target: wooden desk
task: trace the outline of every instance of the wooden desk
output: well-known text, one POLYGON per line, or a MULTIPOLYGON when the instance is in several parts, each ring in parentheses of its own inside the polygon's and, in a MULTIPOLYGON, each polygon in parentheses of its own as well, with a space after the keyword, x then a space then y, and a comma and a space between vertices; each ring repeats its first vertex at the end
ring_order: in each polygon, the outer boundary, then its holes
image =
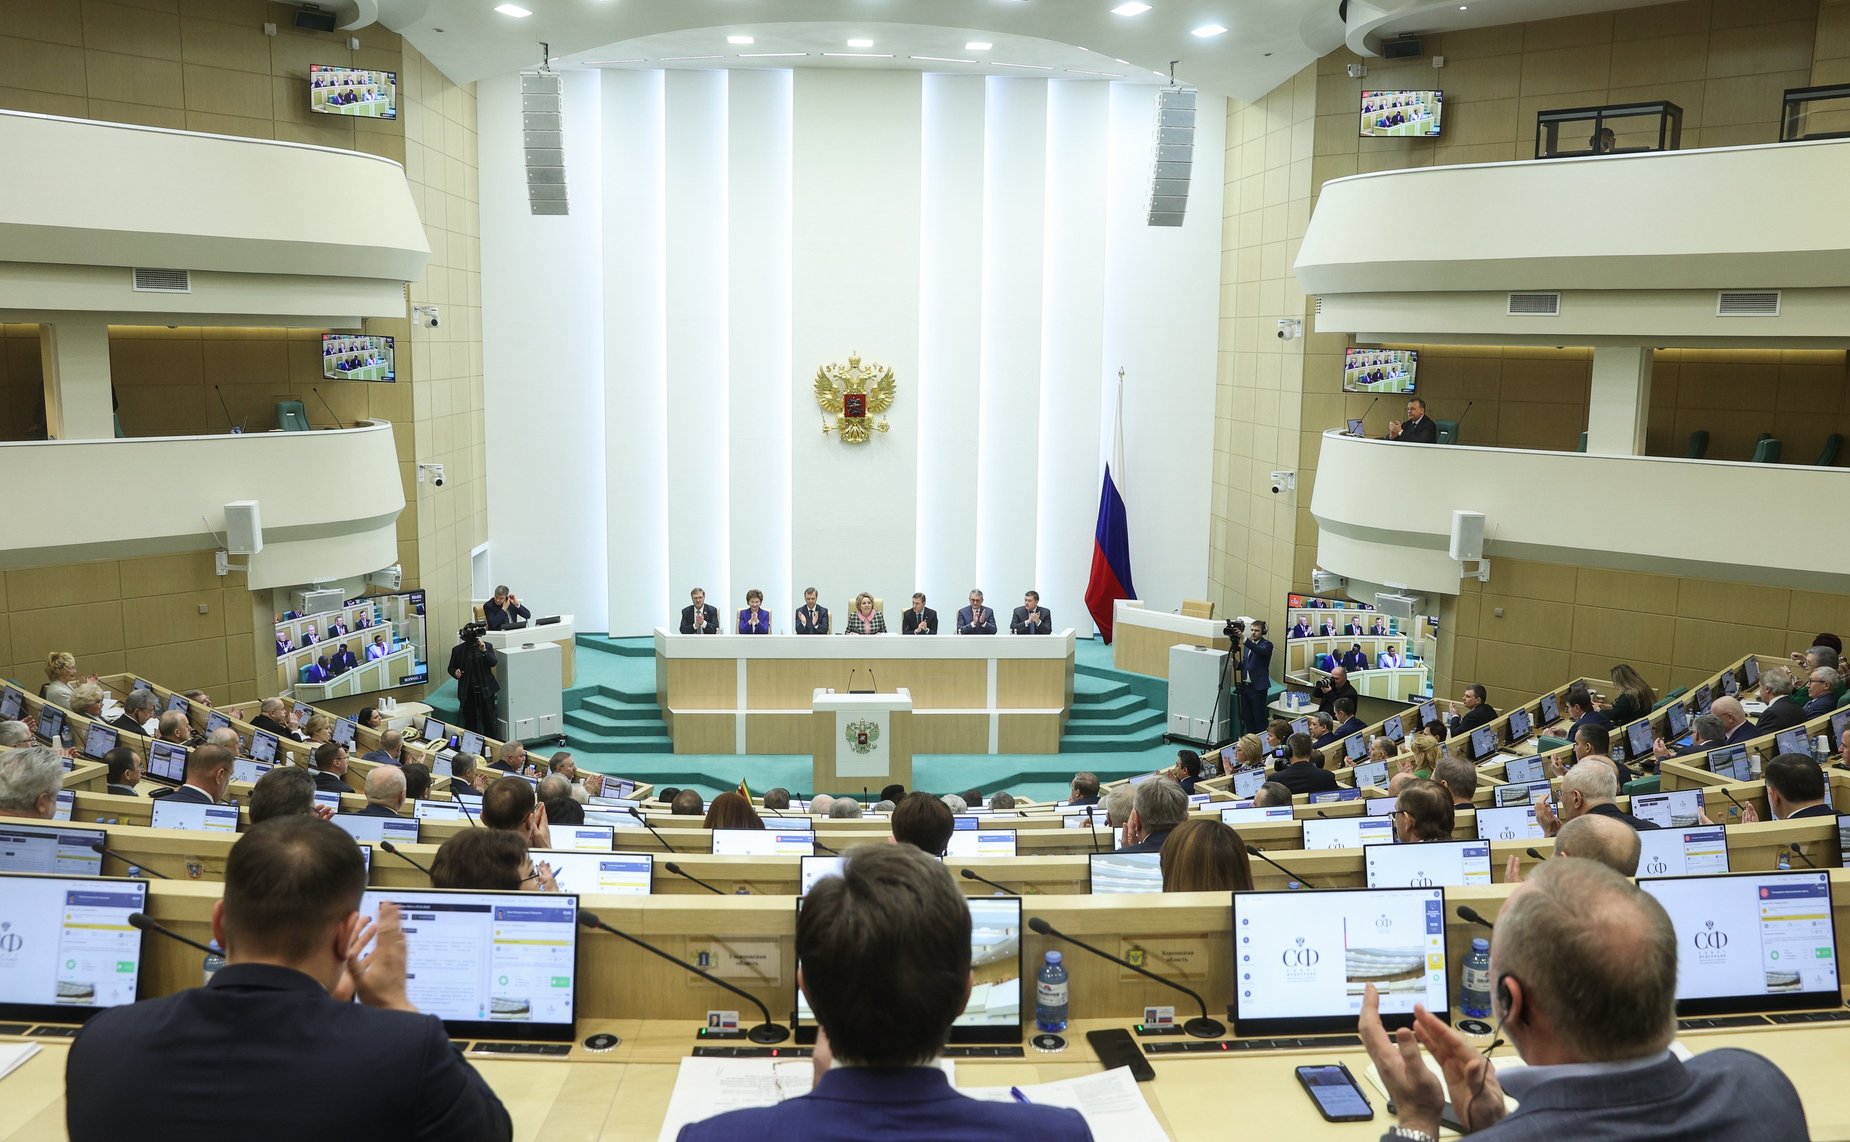
POLYGON ((1182 644, 1225 650, 1231 646, 1224 633, 1226 619, 1206 619, 1166 612, 1147 610, 1141 600, 1119 600, 1114 604, 1113 633, 1113 666, 1117 670, 1168 678, 1169 647, 1182 644))

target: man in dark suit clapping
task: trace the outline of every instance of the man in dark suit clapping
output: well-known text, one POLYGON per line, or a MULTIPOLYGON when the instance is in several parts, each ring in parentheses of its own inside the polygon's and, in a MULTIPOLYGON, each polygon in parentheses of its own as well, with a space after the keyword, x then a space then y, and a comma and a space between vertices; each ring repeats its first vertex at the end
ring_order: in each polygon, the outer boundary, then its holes
POLYGON ((828 608, 818 605, 818 593, 816 588, 811 587, 804 590, 804 605, 796 610, 794 624, 794 633, 801 635, 825 635, 831 632, 828 608))
POLYGON ((683 609, 679 629, 681 634, 721 634, 718 610, 705 602, 705 591, 697 587, 690 592, 691 605, 683 609))

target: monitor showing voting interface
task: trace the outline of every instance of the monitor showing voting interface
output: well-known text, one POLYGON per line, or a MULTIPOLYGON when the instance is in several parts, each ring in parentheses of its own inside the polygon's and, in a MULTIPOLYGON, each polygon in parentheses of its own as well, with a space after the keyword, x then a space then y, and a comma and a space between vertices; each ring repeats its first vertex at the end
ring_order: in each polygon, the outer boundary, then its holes
POLYGON ((1511 744, 1525 740, 1532 733, 1533 725, 1530 715, 1526 709, 1519 707, 1510 712, 1508 723, 1508 739, 1511 744))
POLYGON ((785 831, 799 830, 814 832, 815 820, 806 816, 790 816, 766 812, 760 814, 767 827, 785 831))
POLYGON ((825 877, 841 875, 842 866, 846 858, 838 856, 805 856, 800 858, 800 880, 799 895, 806 895, 817 882, 825 877))
POLYGON ((1364 863, 1368 888, 1431 887, 1458 887, 1491 884, 1490 842, 1480 839, 1388 845, 1366 845, 1364 863))
POLYGON ((1354 782, 1358 788, 1384 786, 1388 783, 1387 761, 1362 762, 1354 767, 1354 782))
POLYGON ((1708 769, 1719 776, 1723 776, 1735 781, 1747 781, 1752 779, 1752 764, 1745 745, 1736 745, 1713 750, 1707 756, 1708 769))
POLYGON ((1693 701, 1697 713, 1708 713, 1712 705, 1712 690, 1707 684, 1698 688, 1693 695, 1693 701))
POLYGON ((479 756, 483 754, 485 746, 485 740, 481 734, 472 731, 464 730, 459 734, 458 752, 472 754, 479 756))
POLYGON ((1371 816, 1390 816, 1397 811, 1398 796, 1393 797, 1379 797, 1368 800, 1365 807, 1366 815, 1371 816))
POLYGON ((24 696, 22 691, 15 687, 9 686, 0 691, 0 720, 18 720, 24 704, 24 696))
POLYGON ((619 853, 554 849, 556 850, 531 850, 530 857, 536 867, 542 863, 549 865, 560 892, 582 895, 649 895, 652 890, 654 855, 646 853, 619 853))
POLYGON ((330 790, 316 789, 313 794, 314 803, 318 806, 323 806, 337 813, 340 811, 340 793, 330 790))
POLYGON ((382 841, 390 841, 395 845, 413 844, 418 842, 420 825, 417 819, 400 817, 389 818, 370 814, 350 813, 337 813, 332 819, 333 823, 349 833, 358 842, 378 843, 382 841))
POLYGON ((1249 798, 1255 795, 1258 789, 1268 781, 1268 774, 1262 766, 1257 768, 1240 770, 1233 774, 1232 789, 1237 798, 1249 798))
POLYGON ((712 843, 711 852, 715 855, 746 856, 798 856, 813 855, 813 837, 811 833, 800 831, 774 831, 768 828, 763 830, 741 829, 715 829, 711 831, 712 843))
POLYGON ((359 910, 368 918, 376 918, 382 901, 398 903, 405 937, 408 999, 423 1013, 439 1016, 451 1037, 561 1041, 572 1040, 575 1008, 578 897, 569 894, 385 889, 366 891, 359 910))
POLYGON ((1243 1037, 1355 1031, 1366 985, 1372 983, 1380 994, 1381 1019, 1389 1028, 1409 1025, 1417 1002, 1446 1022, 1449 1016, 1444 889, 1424 888, 1258 892, 1233 893, 1234 1001, 1232 1007, 1234 1034, 1243 1037))
POLYGON ((67 822, 71 820, 75 805, 75 791, 68 789, 62 789, 57 792, 54 807, 53 819, 67 822))
POLYGON ((1017 829, 986 829, 971 831, 954 831, 944 856, 965 859, 988 857, 1014 857, 1017 853, 1017 829))
POLYGON ((1641 853, 1636 875, 1639 879, 1650 877, 1716 875, 1730 872, 1729 860, 1723 826, 1716 825, 1691 828, 1642 830, 1637 833, 1641 844, 1641 853))
POLYGON ((1505 780, 1512 783, 1532 783, 1545 780, 1543 771, 1544 763, 1540 757, 1510 758, 1505 765, 1505 780))
MULTIPOLYGON (((1022 901, 1016 897, 966 897, 971 917, 971 970, 974 981, 966 1009, 953 1021, 948 1040, 952 1044, 981 1043, 1020 1043, 1022 1030, 1022 901)), ((799 988, 796 992, 796 1023, 798 1043, 814 1042, 815 1015, 799 988)), ((804 903, 798 899, 799 912, 804 903)))
POLYGON ((1850 708, 1838 710, 1832 714, 1830 722, 1829 749, 1832 754, 1838 754, 1845 733, 1850 730, 1850 708))
POLYGON ((345 718, 336 718, 331 730, 331 740, 337 743, 351 747, 355 737, 357 729, 355 722, 345 718))
POLYGON ((252 735, 249 746, 249 752, 252 759, 263 763, 275 763, 278 752, 279 742, 277 736, 267 731, 255 730, 252 735))
POLYGON ((1303 821, 1303 849, 1361 848, 1370 844, 1392 844, 1396 840, 1393 821, 1389 818, 1363 816, 1332 819, 1307 819, 1303 821))
POLYGON ((274 765, 243 759, 238 759, 233 761, 232 778, 233 782, 252 784, 260 780, 263 775, 273 769, 274 765))
POLYGON ((186 752, 185 747, 171 743, 157 741, 150 744, 147 759, 147 771, 149 775, 179 784, 184 784, 186 752))
POLYGON ((465 820, 464 808, 454 802, 444 802, 421 799, 414 802, 414 818, 420 820, 465 820))
POLYGON ((1231 826, 1279 821, 1288 822, 1293 819, 1293 810, 1291 805, 1261 807, 1235 807, 1221 810, 1221 823, 1231 826))
POLYGON ((90 758, 99 760, 117 745, 118 736, 115 728, 99 722, 93 722, 87 727, 82 754, 90 758))
POLYGON ((1470 750, 1473 760, 1480 761, 1495 753, 1499 747, 1495 727, 1486 725, 1475 728, 1471 733, 1470 750))
POLYGON ((1495 787, 1493 792, 1494 802, 1497 807, 1528 805, 1532 806, 1538 797, 1549 796, 1552 791, 1551 783, 1545 779, 1537 779, 1531 781, 1515 782, 1495 787))
POLYGON ((1479 808, 1475 814, 1479 840, 1543 839, 1545 834, 1535 815, 1534 807, 1530 804, 1501 808, 1479 808))
POLYGON ((1667 829, 1691 828, 1699 824, 1703 804, 1701 790, 1689 789, 1662 793, 1633 795, 1630 804, 1630 814, 1667 829))
POLYGON ((590 852, 609 852, 614 846, 614 826, 600 824, 571 825, 549 824, 548 828, 554 849, 590 852))
POLYGON ((1658 899, 1674 924, 1678 939, 1677 1015, 1681 1016, 1841 1007, 1828 874, 1820 870, 1644 880, 1638 886, 1658 899))
POLYGON ((239 822, 239 810, 234 806, 205 804, 193 802, 174 803, 170 797, 153 802, 151 827, 159 828, 236 833, 239 822))
POLYGON ((1654 736, 1651 724, 1648 720, 1642 720, 1632 724, 1627 730, 1627 740, 1629 756, 1635 759, 1649 756, 1653 752, 1654 736))
POLYGON ((1778 732, 1775 736, 1775 755, 1793 753, 1810 756, 1810 741, 1805 727, 1802 725, 1778 732))
POLYGON ((8 819, 0 819, 0 872, 48 874, 63 876, 99 876, 102 870, 102 853, 92 846, 106 842, 106 832, 97 830, 26 824, 8 819))
POLYGON ((1361 790, 1353 788, 1339 788, 1335 790, 1314 792, 1307 795, 1307 803, 1312 804, 1333 803, 1337 802, 1361 799, 1361 790))
POLYGON ((1665 708, 1666 720, 1669 732, 1667 736, 1673 739, 1682 737, 1689 730, 1689 711, 1681 702, 1673 702, 1665 708))
POLYGON ((1365 733, 1355 733, 1344 739, 1344 750, 1346 759, 1352 763, 1360 762, 1367 756, 1368 744, 1365 733))
POLYGON ((40 738, 49 743, 56 745, 60 743, 66 728, 66 722, 61 712, 49 706, 43 706, 40 712, 37 731, 40 738))
POLYGON ((0 1019, 63 1023, 82 1022, 97 1010, 135 1002, 143 935, 128 922, 128 915, 144 910, 148 888, 146 881, 19 874, 0 876, 0 915, 7 917, 9 938, 0 949, 0 1019))
POLYGON ((1160 865, 1160 853, 1110 853, 1089 853, 1089 890, 1091 894, 1142 893, 1158 893, 1162 891, 1162 875, 1160 865))

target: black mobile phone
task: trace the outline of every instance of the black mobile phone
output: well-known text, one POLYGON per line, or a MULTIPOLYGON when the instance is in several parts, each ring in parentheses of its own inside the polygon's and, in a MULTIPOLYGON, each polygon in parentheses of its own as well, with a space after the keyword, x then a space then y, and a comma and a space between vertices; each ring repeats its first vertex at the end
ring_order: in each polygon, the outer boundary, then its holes
POLYGON ((1142 1050, 1128 1031, 1121 1028, 1088 1031, 1086 1036, 1096 1055, 1107 1070, 1122 1066, 1129 1067, 1136 1082, 1146 1082, 1154 1079, 1155 1072, 1142 1050))
POLYGON ((1313 1100, 1326 1121, 1336 1122, 1367 1121, 1374 1117, 1372 1106, 1352 1074, 1344 1064, 1310 1065, 1297 1067, 1295 1072, 1298 1080, 1313 1100))

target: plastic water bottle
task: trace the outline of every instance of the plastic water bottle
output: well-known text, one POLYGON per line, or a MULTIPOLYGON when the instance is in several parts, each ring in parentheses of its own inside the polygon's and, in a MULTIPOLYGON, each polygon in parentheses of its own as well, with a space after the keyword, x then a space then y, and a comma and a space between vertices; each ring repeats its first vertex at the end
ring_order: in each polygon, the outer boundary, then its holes
POLYGON ((1473 938, 1471 950, 1464 961, 1460 991, 1461 1007, 1466 1018, 1487 1019, 1491 1014, 1489 967, 1489 941, 1484 938, 1473 938))
POLYGON ((226 963, 221 946, 215 939, 207 943, 210 950, 203 959, 203 985, 209 985, 215 975, 226 963))
POLYGON ((142 879, 142 871, 139 865, 131 864, 127 866, 127 877, 133 879, 142 879))
POLYGON ((1043 1032, 1060 1032, 1066 1029, 1068 1022, 1068 974, 1062 963, 1062 954, 1058 951, 1047 951, 1044 963, 1037 973, 1036 1016, 1037 1028, 1043 1032))

